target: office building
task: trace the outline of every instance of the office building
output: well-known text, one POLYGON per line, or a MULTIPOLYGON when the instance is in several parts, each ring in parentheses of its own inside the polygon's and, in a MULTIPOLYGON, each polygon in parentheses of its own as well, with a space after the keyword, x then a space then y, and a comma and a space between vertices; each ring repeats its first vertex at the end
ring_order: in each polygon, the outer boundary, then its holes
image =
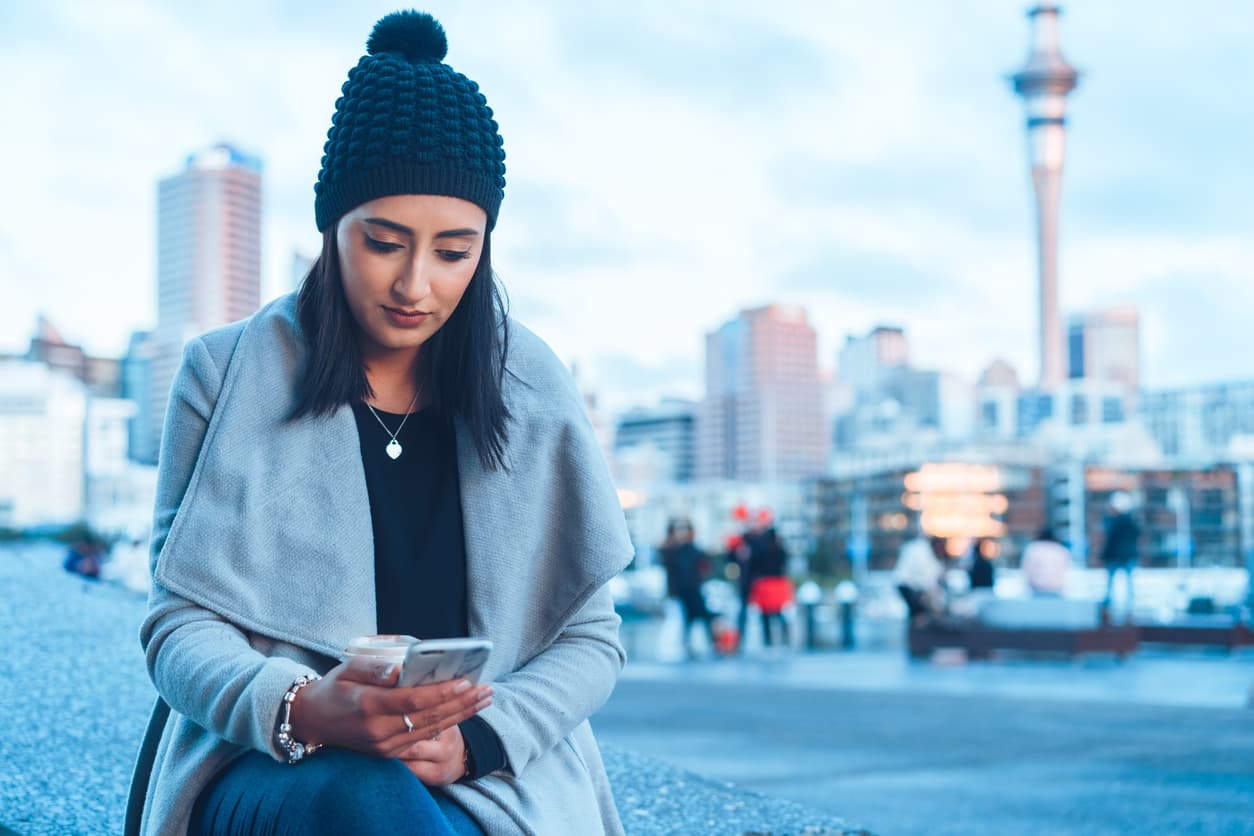
POLYGON ((145 421, 159 439, 169 390, 186 341, 208 330, 250 316, 260 305, 261 239, 261 161, 229 145, 219 144, 188 156, 184 170, 161 181, 158 188, 158 301, 152 365, 151 391, 145 421))
POLYGON ((628 451, 643 447, 651 447, 663 460, 658 477, 661 481, 684 483, 692 481, 695 473, 695 417, 697 405, 690 401, 675 399, 666 399, 657 407, 632 409, 621 416, 616 423, 614 447, 615 460, 628 451))
POLYGON ((804 479, 825 472, 828 452, 828 434, 824 426, 823 393, 817 366, 817 338, 802 309, 775 305, 742 311, 739 316, 706 337, 706 393, 697 417, 697 478, 766 482, 804 479))

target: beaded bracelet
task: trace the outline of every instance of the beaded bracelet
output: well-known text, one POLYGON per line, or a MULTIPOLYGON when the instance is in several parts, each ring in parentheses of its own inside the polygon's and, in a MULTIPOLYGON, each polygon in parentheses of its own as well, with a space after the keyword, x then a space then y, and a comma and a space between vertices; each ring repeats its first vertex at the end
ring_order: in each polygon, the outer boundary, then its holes
POLYGON ((319 750, 323 744, 317 743, 307 743, 296 740, 292 735, 292 727, 290 723, 291 706, 300 690, 311 683, 320 679, 318 674, 299 676, 283 696, 283 715, 276 734, 276 741, 280 749, 287 754, 289 764, 294 764, 319 750))

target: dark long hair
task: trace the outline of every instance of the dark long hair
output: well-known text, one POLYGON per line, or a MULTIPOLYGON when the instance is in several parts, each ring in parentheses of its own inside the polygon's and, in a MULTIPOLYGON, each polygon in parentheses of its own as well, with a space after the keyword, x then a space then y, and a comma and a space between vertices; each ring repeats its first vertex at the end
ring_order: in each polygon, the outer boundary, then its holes
MULTIPOLYGON (((502 390, 509 336, 506 300, 491 269, 490 232, 485 232, 479 263, 453 315, 422 347, 428 354, 429 379, 427 385, 433 406, 449 417, 462 418, 469 431, 483 466, 489 469, 503 468, 509 412, 504 402, 502 390)), ((308 355, 290 421, 306 416, 327 416, 344 404, 367 398, 372 394, 359 348, 360 330, 344 297, 334 223, 324 232, 322 252, 303 281, 297 301, 297 315, 308 355)))

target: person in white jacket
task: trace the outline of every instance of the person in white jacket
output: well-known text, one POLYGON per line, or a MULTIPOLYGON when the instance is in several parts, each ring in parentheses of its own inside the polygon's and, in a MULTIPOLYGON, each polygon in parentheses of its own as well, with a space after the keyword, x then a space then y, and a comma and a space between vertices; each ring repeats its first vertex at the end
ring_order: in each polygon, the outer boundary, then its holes
POLYGON ((1058 540, 1049 526, 1041 530, 1037 537, 1025 547, 1021 560, 1021 567, 1027 587, 1033 595, 1047 597, 1061 597, 1064 593, 1071 560, 1070 552, 1058 540))
POLYGON ((945 542, 943 538, 935 537, 928 539, 921 535, 906 542, 901 549, 893 574, 893 581, 908 606, 910 620, 917 622, 945 612, 946 595, 943 583, 946 569, 941 557, 944 553, 945 542))

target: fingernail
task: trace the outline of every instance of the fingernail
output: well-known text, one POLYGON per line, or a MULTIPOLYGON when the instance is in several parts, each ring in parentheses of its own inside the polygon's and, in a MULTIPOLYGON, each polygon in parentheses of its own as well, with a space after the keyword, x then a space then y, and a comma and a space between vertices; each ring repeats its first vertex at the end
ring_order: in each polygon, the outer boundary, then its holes
POLYGON ((390 679, 398 668, 398 664, 394 663, 387 666, 381 673, 381 679, 386 680, 390 679))
POLYGON ((472 684, 467 680, 462 679, 454 687, 454 692, 457 694, 462 694, 471 688, 472 684))

